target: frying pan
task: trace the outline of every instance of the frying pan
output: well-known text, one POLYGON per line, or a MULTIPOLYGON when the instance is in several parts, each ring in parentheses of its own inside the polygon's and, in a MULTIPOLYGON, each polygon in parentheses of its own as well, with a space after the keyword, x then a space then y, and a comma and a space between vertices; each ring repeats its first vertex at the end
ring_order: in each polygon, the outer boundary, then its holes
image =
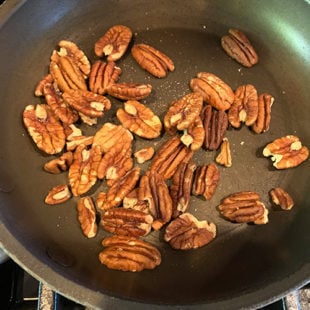
MULTIPOLYGON (((218 1, 160 1, 64 0, 16 1, 5 2, 1 8, 0 49, 1 74, 0 175, 0 244, 14 260, 34 276, 65 296, 90 307, 105 309, 135 309, 171 307, 191 309, 209 308, 224 309, 260 307, 307 283, 310 275, 309 261, 310 253, 308 228, 310 223, 309 160, 296 168, 277 172, 268 159, 261 156, 263 147, 269 142, 283 135, 297 134, 305 145, 310 146, 309 124, 310 80, 310 6, 308 1, 218 1), (42 170, 43 164, 51 158, 39 152, 26 133, 21 116, 25 105, 40 102, 33 95, 34 85, 47 73, 50 54, 60 39, 72 40, 82 48, 91 61, 96 60, 92 45, 110 26, 123 23, 134 31, 134 42, 151 44, 168 55, 175 61, 176 70, 164 79, 152 78, 135 63, 129 52, 117 63, 124 70, 120 81, 147 82, 153 85, 153 93, 144 101, 162 118, 171 101, 179 98, 189 92, 189 80, 201 71, 211 72, 220 77, 234 89, 243 84, 254 84, 259 93, 267 92, 275 96, 270 130, 262 135, 253 134, 246 126, 239 130, 228 129, 227 135, 231 144, 233 163, 231 168, 220 168, 220 184, 213 198, 207 202, 193 196, 190 211, 198 218, 214 222, 217 227, 217 238, 204 248, 188 251, 176 251, 163 241, 163 232, 154 232, 145 238, 160 249, 163 263, 155 270, 132 273, 109 270, 98 261, 102 238, 107 234, 101 229, 96 237, 90 240, 83 237, 78 223, 74 199, 62 205, 46 206, 43 199, 50 188, 66 181, 66 174, 51 176, 42 170), (253 190, 259 192, 269 211, 269 224, 263 225, 233 224, 220 217, 216 207, 225 195, 242 190, 253 190), (220 46, 220 38, 231 27, 242 29, 250 39, 260 57, 260 63, 249 69, 244 68, 226 55, 220 46), (290 211, 281 211, 272 205, 268 197, 268 191, 275 186, 282 186, 294 197, 295 207, 290 211)), ((113 107, 99 123, 98 127, 108 120, 116 122, 115 110, 123 104, 112 98, 113 107)), ((214 160, 215 152, 203 152, 194 156, 196 164, 208 163, 214 160)), ((135 138, 135 150, 152 143, 158 148, 162 139, 151 141, 135 138)), ((84 134, 92 134, 96 129, 83 126, 84 134)), ((91 194, 101 189, 99 184, 91 194)))

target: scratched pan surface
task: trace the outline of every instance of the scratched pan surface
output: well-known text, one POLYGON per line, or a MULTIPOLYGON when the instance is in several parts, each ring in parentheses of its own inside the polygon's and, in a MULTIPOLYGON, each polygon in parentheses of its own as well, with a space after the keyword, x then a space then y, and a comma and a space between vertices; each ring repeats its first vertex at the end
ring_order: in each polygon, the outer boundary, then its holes
MULTIPOLYGON (((276 171, 268 159, 262 157, 262 149, 266 143, 286 134, 297 134, 305 145, 310 146, 309 124, 310 94, 310 35, 309 31, 310 7, 306 1, 81 1, 44 1, 7 2, 1 9, 0 50, 1 127, 0 144, 0 215, 0 242, 11 257, 37 278, 47 283, 62 294, 83 304, 94 307, 112 309, 143 309, 146 302, 150 308, 159 308, 163 305, 178 306, 193 309, 203 307, 226 309, 261 306, 306 283, 310 276, 309 260, 310 256, 308 227, 310 222, 309 179, 309 160, 294 170, 276 171), (50 54, 60 39, 72 40, 83 49, 91 61, 95 60, 92 44, 113 24, 125 24, 133 29, 134 41, 151 44, 166 53, 174 60, 176 69, 164 79, 155 79, 139 68, 128 52, 117 64, 124 70, 120 81, 146 82, 153 85, 153 93, 144 102, 162 117, 171 101, 189 92, 189 81, 199 70, 215 73, 234 88, 246 83, 255 85, 259 93, 268 92, 275 97, 270 130, 262 135, 256 135, 246 128, 226 132, 231 144, 233 163, 231 168, 220 168, 220 184, 213 198, 208 202, 192 197, 190 211, 199 218, 214 222, 217 227, 217 238, 204 248, 184 252, 172 250, 163 240, 163 232, 153 233, 146 238, 160 249, 163 263, 155 270, 138 273, 129 273, 110 270, 99 263, 98 258, 104 233, 101 228, 96 238, 87 241, 81 233, 75 208, 76 198, 59 206, 46 206, 42 200, 53 185, 66 182, 66 174, 52 176, 42 171, 42 165, 51 158, 37 151, 24 129, 21 116, 24 106, 40 102, 32 95, 35 84, 46 73, 50 54), (253 190, 259 192, 270 213, 268 225, 259 226, 229 223, 219 216, 216 206, 225 195, 241 190, 253 190), (245 69, 227 56, 220 47, 220 37, 231 27, 239 28, 246 32, 260 56, 260 63, 251 69, 245 69), (267 193, 274 186, 282 186, 295 198, 296 207, 290 212, 280 211, 272 206, 267 193)), ((198 164, 211 162, 217 153, 201 151, 193 158, 198 164)), ((106 121, 116 121, 115 110, 123 104, 112 98, 113 108, 99 123, 97 128, 106 121)), ((148 145, 160 146, 163 138, 152 141, 135 140, 135 149, 148 145)), ((95 129, 83 127, 86 134, 92 134, 95 129)), ((94 195, 101 189, 99 185, 90 193, 94 195)))

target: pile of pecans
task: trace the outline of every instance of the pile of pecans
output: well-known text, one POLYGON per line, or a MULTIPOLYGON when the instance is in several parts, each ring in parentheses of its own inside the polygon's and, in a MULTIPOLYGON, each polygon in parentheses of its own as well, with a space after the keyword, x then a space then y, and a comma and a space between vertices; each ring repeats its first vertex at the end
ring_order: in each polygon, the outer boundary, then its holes
MULTIPOLYGON (((68 183, 55 186, 47 194, 44 201, 50 205, 63 203, 73 196, 77 198, 77 215, 83 234, 88 238, 94 238, 98 231, 98 213, 101 227, 112 235, 102 241, 103 249, 99 255, 100 262, 109 268, 127 271, 140 271, 144 269, 153 269, 161 263, 161 254, 157 248, 142 238, 154 231, 164 229, 164 240, 175 249, 187 250, 202 247, 216 238, 216 227, 214 223, 198 219, 188 211, 192 195, 208 200, 212 199, 221 178, 217 164, 230 167, 232 163, 229 141, 225 135, 228 125, 238 129, 243 123, 258 134, 268 131, 271 118, 271 109, 274 99, 269 93, 258 94, 253 84, 241 85, 234 91, 220 78, 210 72, 200 72, 189 81, 190 90, 188 94, 171 102, 162 121, 150 108, 138 101, 150 95, 152 88, 151 84, 128 83, 117 83, 123 70, 115 64, 125 53, 132 38, 132 29, 122 25, 114 25, 94 44, 95 54, 100 58, 91 64, 84 52, 74 42, 63 40, 58 43, 59 49, 53 51, 50 59, 49 72, 36 86, 35 95, 43 98, 44 103, 26 106, 23 113, 23 122, 29 134, 40 151, 56 157, 44 164, 44 169, 52 175, 68 171, 68 183), (85 136, 77 125, 84 123, 90 126, 96 126, 98 118, 102 118, 112 105, 110 97, 123 101, 123 108, 119 108, 116 113, 119 124, 106 122, 91 136, 85 136), (133 153, 135 136, 150 140, 166 135, 156 153, 153 147, 146 147, 133 153), (221 148, 214 162, 197 166, 192 159, 195 151, 212 151, 221 148), (104 182, 107 190, 91 195, 90 190, 99 182, 104 182), (142 173, 139 164, 151 160, 146 172, 142 173)), ((219 213, 230 222, 264 224, 268 223, 268 211, 257 192, 243 191, 226 196, 218 207, 219 213)), ((276 169, 294 168, 309 157, 309 149, 302 145, 298 137, 290 135, 275 140, 264 148, 263 155, 272 157, 276 169)), ((174 62, 166 55, 148 44, 133 44, 131 55, 141 67, 156 78, 163 78, 174 71, 174 62)), ((226 53, 247 68, 258 63, 258 57, 252 45, 241 31, 232 28, 221 42, 226 53)), ((286 210, 292 209, 294 202, 285 190, 277 187, 270 192, 272 200, 286 210)))

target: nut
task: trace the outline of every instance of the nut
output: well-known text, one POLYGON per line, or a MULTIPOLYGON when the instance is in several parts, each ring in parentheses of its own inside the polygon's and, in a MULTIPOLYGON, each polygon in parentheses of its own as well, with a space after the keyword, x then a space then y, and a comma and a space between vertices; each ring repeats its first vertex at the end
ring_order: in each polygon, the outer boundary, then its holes
POLYGON ((91 91, 100 95, 104 95, 105 94, 108 87, 112 84, 116 83, 122 71, 119 67, 116 66, 115 62, 111 61, 107 62, 103 62, 99 60, 92 65, 90 74, 89 79, 89 87, 91 91))
POLYGON ((231 167, 232 165, 232 161, 230 148, 230 144, 227 138, 224 138, 222 143, 220 152, 216 158, 216 161, 217 163, 226 167, 231 167))
POLYGON ((214 223, 209 223, 206 221, 200 221, 190 213, 184 213, 172 221, 166 228, 164 237, 165 241, 169 242, 172 248, 177 249, 185 250, 196 249, 201 247, 209 243, 215 238, 216 234, 216 227, 214 223))
POLYGON ((201 111, 203 103, 203 99, 201 95, 197 93, 191 93, 186 95, 180 99, 172 102, 164 118, 164 124, 165 128, 168 133, 175 133, 175 128, 178 130, 183 130, 188 128, 195 120, 199 115, 201 111))
POLYGON ((153 156, 155 152, 154 148, 150 146, 151 147, 146 147, 135 152, 134 155, 134 156, 139 164, 141 164, 151 159, 153 156))
POLYGON ((202 112, 202 117, 204 129, 205 133, 204 146, 207 150, 217 150, 221 143, 226 132, 228 125, 228 118, 226 112, 213 109, 211 105, 206 105, 202 112))
POLYGON ((156 138, 160 136, 162 125, 161 121, 158 116, 154 114, 152 110, 139 102, 135 100, 130 100, 124 103, 124 109, 118 109, 116 114, 118 119, 123 126, 138 136, 145 138, 150 139, 156 138))
POLYGON ((197 74, 197 78, 193 78, 190 82, 190 86, 192 91, 200 93, 203 97, 203 99, 206 103, 211 105, 218 110, 228 110, 233 102, 234 100, 234 93, 230 86, 225 83, 225 82, 215 75, 211 73, 205 72, 201 72, 197 74))
POLYGON ((233 222, 242 223, 249 223, 253 222, 255 224, 264 224, 268 223, 268 211, 263 203, 259 200, 260 198, 259 194, 255 192, 249 191, 245 191, 232 194, 225 198, 222 202, 218 207, 221 214, 226 218, 233 222))
POLYGON ((150 73, 154 76, 159 78, 163 78, 167 75, 168 71, 174 71, 174 64, 172 60, 168 56, 149 45, 145 44, 136 44, 132 47, 131 52, 133 57, 142 68, 150 73))
POLYGON ((132 37, 132 33, 131 29, 125 26, 121 25, 115 25, 110 28, 107 31, 103 36, 99 38, 95 44, 94 48, 95 54, 99 57, 107 56, 107 61, 116 61, 121 58, 126 51, 132 37))
POLYGON ((273 166, 278 169, 284 169, 296 167, 306 160, 309 156, 309 149, 305 146, 303 146, 301 142, 297 136, 291 135, 287 135, 276 139, 272 142, 266 145, 263 151, 263 156, 267 157, 271 156, 271 160, 274 162, 273 166))
POLYGON ((153 218, 150 214, 146 214, 145 212, 133 209, 117 208, 112 208, 103 213, 101 217, 101 223, 104 229, 109 232, 114 234, 121 235, 140 237, 141 236, 145 236, 150 233, 152 226, 153 218))
POLYGON ((80 136, 72 139, 71 141, 67 141, 66 146, 67 150, 70 151, 74 151, 77 147, 78 146, 82 144, 86 146, 90 146, 93 142, 93 136, 80 136))
POLYGON ((113 236, 105 238, 102 242, 102 245, 106 248, 99 253, 99 259, 101 263, 105 265, 109 268, 118 270, 135 272, 139 272, 145 269, 153 269, 160 265, 161 261, 161 255, 158 249, 151 244, 147 242, 131 236, 113 236))
POLYGON ((86 196, 79 199, 77 204, 78 218, 83 234, 88 238, 92 238, 96 236, 98 230, 98 226, 96 222, 96 210, 93 202, 90 196, 86 196))
POLYGON ((140 100, 144 99, 149 96, 152 90, 152 86, 150 84, 128 83, 115 83, 110 85, 107 88, 107 92, 109 95, 118 99, 125 100, 140 100))
POLYGON ((258 62, 259 58, 252 45, 244 33, 237 29, 229 29, 227 34, 221 38, 221 44, 223 48, 228 55, 239 63, 246 67, 252 67, 258 62))
POLYGON ((199 195, 203 195, 206 200, 210 200, 214 194, 216 189, 217 188, 220 176, 219 174, 219 170, 215 164, 213 163, 208 164, 210 165, 206 165, 198 166, 196 170, 193 184, 192 193, 197 196, 199 195))
POLYGON ((174 218, 187 211, 189 207, 191 191, 193 182, 194 174, 196 167, 195 163, 181 163, 174 174, 172 179, 172 183, 170 187, 170 194, 172 201, 172 210, 173 208, 172 217, 174 218))
POLYGON ((59 204, 65 202, 71 198, 71 194, 67 185, 65 185, 61 184, 54 187, 49 191, 45 199, 45 203, 51 205, 59 204))
POLYGON ((270 94, 264 93, 258 96, 258 113, 256 121, 255 121, 251 127, 254 132, 258 134, 269 130, 269 127, 271 119, 271 108, 274 101, 274 99, 270 94))
POLYGON ((54 82, 53 78, 51 74, 48 74, 45 76, 40 80, 35 88, 34 94, 38 97, 44 96, 43 90, 46 83, 48 83, 52 84, 54 82))
POLYGON ((23 121, 26 128, 33 141, 34 141, 38 148, 48 154, 56 154, 62 151, 65 145, 65 136, 64 129, 58 119, 54 115, 48 105, 44 104, 38 104, 37 106, 29 105, 25 107, 23 114, 23 121))
MULTIPOLYGON (((124 197, 123 202, 123 207, 126 208, 134 208, 139 201, 138 200, 138 187, 136 187, 124 197)), ((148 208, 147 204, 146 207, 148 208)), ((139 207, 138 210, 140 210, 139 207)), ((143 200, 142 202, 144 203, 143 200)))
POLYGON ((64 171, 67 171, 72 163, 73 161, 73 153, 71 152, 66 152, 61 155, 61 156, 46 163, 45 162, 44 169, 44 170, 50 173, 54 174, 58 174, 64 171))
POLYGON ((245 126, 250 126, 254 124, 257 119, 258 115, 258 97, 257 92, 254 86, 250 84, 246 84, 248 85, 243 85, 238 87, 235 92, 235 98, 233 103, 228 112, 228 118, 229 122, 233 127, 238 128, 241 126, 241 122, 245 122, 245 126))
POLYGON ((283 189, 279 187, 275 188, 273 188, 269 193, 272 200, 274 204, 279 205, 282 210, 290 210, 293 208, 294 204, 294 202, 291 196, 283 189))

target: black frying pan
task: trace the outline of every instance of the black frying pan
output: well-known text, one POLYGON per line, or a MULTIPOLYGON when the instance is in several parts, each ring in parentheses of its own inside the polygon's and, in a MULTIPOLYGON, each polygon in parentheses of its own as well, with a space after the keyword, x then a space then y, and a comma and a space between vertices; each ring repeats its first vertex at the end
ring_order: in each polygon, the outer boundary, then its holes
MULTIPOLYGON (((229 309, 245 307, 259 307, 306 283, 310 274, 309 262, 310 254, 308 226, 310 221, 309 180, 309 161, 294 169, 279 172, 273 169, 268 159, 261 156, 264 145, 274 139, 287 134, 297 134, 305 145, 310 146, 309 124, 310 46, 310 7, 307 1, 131 1, 43 1, 9 1, 1 7, 0 50, 1 128, 0 143, 0 242, 11 257, 37 278, 47 283, 62 294, 83 304, 103 309, 131 309, 155 308, 165 305, 173 305, 191 309, 207 306, 211 309, 229 309), (66 180, 66 175, 52 176, 42 171, 42 165, 51 158, 38 152, 22 125, 21 112, 27 104, 40 102, 33 95, 34 85, 46 73, 50 55, 60 39, 72 40, 83 49, 91 61, 96 60, 92 44, 113 24, 125 24, 135 32, 134 42, 144 42, 157 47, 171 57, 175 62, 176 70, 163 80, 152 78, 137 66, 129 53, 118 63, 123 69, 122 81, 150 82, 155 90, 145 101, 158 115, 163 116, 171 100, 181 97, 189 91, 189 80, 200 71, 208 71, 218 75, 234 89, 245 82, 255 85, 259 93, 268 92, 275 96, 270 131, 258 136, 244 127, 240 130, 229 130, 227 134, 231 142, 234 165, 228 169, 221 168, 221 181, 214 197, 208 202, 193 198, 190 210, 200 219, 207 219, 217 224, 218 236, 212 243, 198 250, 184 252, 172 250, 163 240, 162 232, 149 235, 146 239, 159 247, 162 254, 162 264, 156 270, 131 273, 109 270, 98 262, 98 254, 101 249, 100 243, 105 234, 102 229, 95 239, 89 240, 83 237, 78 224, 74 198, 64 205, 48 206, 43 203, 46 192, 53 186, 66 180), (219 216, 216 207, 224 196, 239 190, 253 190, 260 193, 270 212, 269 224, 260 226, 229 223, 219 216), (220 38, 231 27, 239 28, 247 34, 260 56, 260 63, 251 69, 245 69, 226 55, 220 47, 220 38), (296 205, 292 211, 284 212, 274 208, 269 201, 268 192, 273 186, 282 186, 294 197, 296 205)), ((214 159, 215 152, 209 152, 195 157, 196 163, 209 162, 214 159)), ((113 99, 114 107, 99 124, 115 119, 115 111, 122 103, 113 99)), ((137 148, 147 143, 138 138, 135 143, 137 148)), ((86 129, 86 133, 91 133, 94 129, 86 129)))

